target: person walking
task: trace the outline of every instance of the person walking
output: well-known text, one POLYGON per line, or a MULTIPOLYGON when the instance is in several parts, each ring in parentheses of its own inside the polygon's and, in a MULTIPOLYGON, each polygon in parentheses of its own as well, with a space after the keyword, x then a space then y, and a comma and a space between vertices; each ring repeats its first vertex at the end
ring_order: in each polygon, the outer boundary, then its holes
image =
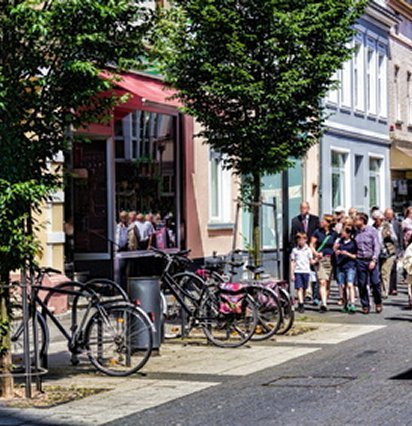
POLYGON ((296 235, 297 241, 297 245, 293 249, 290 257, 291 263, 291 278, 294 283, 298 298, 298 313, 304 313, 304 306, 305 294, 308 287, 311 269, 311 265, 313 257, 312 251, 307 244, 308 238, 305 233, 299 233, 296 235))
POLYGON ((344 207, 340 206, 338 206, 337 208, 336 206, 335 212, 334 219, 336 223, 335 227, 335 231, 339 234, 341 233, 341 229, 342 230, 346 219, 344 207))
POLYGON ((389 294, 395 296, 398 294, 397 289, 397 267, 399 260, 402 256, 403 252, 403 236, 401 224, 397 219, 394 212, 392 208, 387 208, 384 213, 385 219, 391 227, 391 230, 395 237, 395 242, 396 254, 391 271, 390 275, 389 294))
POLYGON ((356 243, 353 237, 353 231, 351 227, 344 227, 341 232, 340 236, 336 242, 334 247, 336 258, 336 278, 339 288, 343 290, 341 293, 344 303, 343 312, 350 313, 356 313, 355 300, 355 288, 354 288, 356 272, 356 260, 357 248, 356 243))
POLYGON ((370 303, 368 289, 368 281, 370 282, 376 310, 376 314, 383 311, 381 292, 381 285, 378 266, 380 251, 380 247, 378 235, 378 231, 371 226, 367 225, 368 221, 368 215, 359 212, 356 216, 355 225, 357 229, 357 233, 355 239, 357 246, 356 270, 357 276, 357 281, 363 314, 369 314, 370 310, 370 303))
POLYGON ((320 296, 321 300, 320 309, 322 313, 327 311, 328 300, 330 291, 330 284, 332 277, 333 270, 332 259, 334 252, 333 247, 338 235, 333 229, 334 224, 332 215, 324 215, 319 228, 312 236, 310 244, 314 258, 317 276, 320 286, 320 296))
POLYGON ((405 218, 402 222, 401 229, 402 227, 403 237, 403 245, 405 249, 409 244, 410 239, 411 241, 412 235, 412 206, 411 206, 406 209, 405 214, 405 218))
POLYGON ((403 259, 403 266, 406 272, 407 276, 408 295, 409 309, 412 309, 412 239, 411 239, 405 251, 403 259))
POLYGON ((392 268, 395 261, 396 253, 396 245, 395 247, 396 236, 390 224, 386 221, 383 213, 377 210, 374 214, 374 227, 377 229, 380 246, 379 267, 381 278, 381 294, 383 299, 387 298, 389 294, 390 280, 392 268))

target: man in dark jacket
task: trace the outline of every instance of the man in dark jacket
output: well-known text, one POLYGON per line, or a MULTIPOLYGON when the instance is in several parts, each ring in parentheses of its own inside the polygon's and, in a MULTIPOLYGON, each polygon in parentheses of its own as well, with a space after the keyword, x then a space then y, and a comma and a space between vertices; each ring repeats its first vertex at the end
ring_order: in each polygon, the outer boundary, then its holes
POLYGON ((292 219, 291 230, 291 243, 294 247, 297 233, 301 233, 303 232, 308 235, 308 240, 319 227, 319 220, 318 216, 312 215, 310 213, 310 207, 308 202, 306 200, 300 204, 300 214, 292 219))

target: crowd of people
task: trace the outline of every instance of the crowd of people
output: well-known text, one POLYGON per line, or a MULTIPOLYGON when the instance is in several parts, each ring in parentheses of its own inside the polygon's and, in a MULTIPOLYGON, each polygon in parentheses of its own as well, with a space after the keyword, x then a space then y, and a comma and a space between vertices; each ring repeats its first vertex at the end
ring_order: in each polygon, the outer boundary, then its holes
POLYGON ((320 221, 317 216, 310 214, 310 207, 306 201, 300 204, 300 214, 292 220, 291 237, 292 245, 291 256, 291 277, 298 300, 298 312, 304 312, 305 301, 312 300, 314 305, 318 305, 321 313, 327 312, 330 295, 330 288, 332 280, 336 281, 339 292, 339 304, 345 313, 353 313, 357 312, 356 299, 359 298, 362 313, 366 315, 371 311, 370 292, 372 296, 376 313, 383 312, 383 300, 390 295, 397 296, 398 269, 402 269, 402 277, 408 285, 409 308, 412 308, 412 207, 406 208, 404 220, 399 221, 390 207, 383 211, 376 207, 371 208, 370 216, 351 207, 346 214, 344 207, 336 207, 334 214, 324 214, 320 221))
POLYGON ((115 250, 119 252, 124 251, 147 250, 153 247, 164 249, 174 247, 176 243, 174 234, 172 230, 172 215, 168 214, 162 219, 160 214, 149 213, 145 214, 134 211, 121 211, 119 214, 119 220, 116 227, 115 244, 115 250))

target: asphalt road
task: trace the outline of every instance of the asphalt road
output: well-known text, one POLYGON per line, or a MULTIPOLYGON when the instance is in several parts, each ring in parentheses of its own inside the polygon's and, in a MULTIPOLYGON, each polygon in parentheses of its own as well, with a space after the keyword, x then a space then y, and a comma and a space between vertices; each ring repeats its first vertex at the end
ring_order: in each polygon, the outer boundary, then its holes
POLYGON ((358 314, 350 316, 339 313, 337 305, 329 313, 321 315, 315 311, 306 311, 305 316, 318 321, 384 325, 383 329, 334 345, 327 345, 320 351, 244 377, 228 377, 223 383, 194 394, 118 420, 109 424, 122 426, 135 425, 298 425, 412 425, 412 312, 405 309, 405 287, 400 296, 386 301, 384 313, 365 316, 358 314))

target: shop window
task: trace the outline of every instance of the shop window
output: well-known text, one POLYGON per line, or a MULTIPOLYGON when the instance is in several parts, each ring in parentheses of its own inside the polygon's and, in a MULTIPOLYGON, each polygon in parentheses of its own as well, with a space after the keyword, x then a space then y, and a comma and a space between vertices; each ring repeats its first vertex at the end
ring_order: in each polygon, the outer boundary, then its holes
POLYGON ((347 171, 347 153, 343 153, 338 151, 331 151, 331 166, 332 174, 331 178, 332 192, 332 211, 339 206, 346 206, 347 202, 346 189, 347 191, 347 180, 348 176, 347 171))
POLYGON ((370 157, 369 162, 369 204, 370 208, 374 206, 381 206, 382 198, 381 188, 382 186, 382 159, 370 157))
POLYGON ((231 173, 229 170, 225 169, 222 155, 216 151, 210 150, 209 169, 210 181, 209 188, 209 209, 210 223, 229 223, 231 219, 231 206, 233 201, 231 196, 232 186, 231 173))
MULTIPOLYGON (((108 219, 107 194, 106 147, 105 141, 98 140, 87 143, 76 143, 73 150, 73 170, 72 175, 73 195, 74 235, 74 247, 76 253, 106 253, 108 249, 107 233, 108 219)), ((72 220, 68 216, 67 221, 72 220)))
POLYGON ((159 213, 163 219, 166 215, 176 217, 178 208, 176 175, 177 159, 176 118, 170 115, 141 111, 135 111, 122 119, 121 124, 122 132, 121 136, 115 136, 116 148, 116 169, 115 173, 116 205, 117 212, 124 210, 140 213, 159 213))

